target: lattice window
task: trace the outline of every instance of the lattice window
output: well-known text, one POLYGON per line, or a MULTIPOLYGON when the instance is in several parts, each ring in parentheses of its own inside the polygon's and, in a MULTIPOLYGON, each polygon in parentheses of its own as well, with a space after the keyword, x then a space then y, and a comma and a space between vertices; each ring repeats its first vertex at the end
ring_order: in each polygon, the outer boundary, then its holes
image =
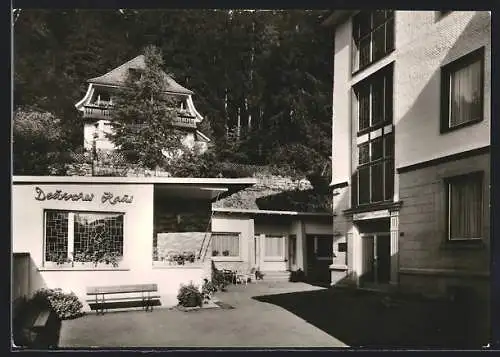
POLYGON ((68 212, 50 211, 46 211, 45 234, 46 243, 45 260, 48 261, 57 261, 57 259, 68 259, 68 212))
POLYGON ((123 255, 123 214, 84 213, 75 214, 74 225, 74 254, 83 253, 89 250, 92 246, 93 241, 98 240, 104 241, 104 247, 107 251, 115 253, 121 256, 123 255))
POLYGON ((123 214, 119 213, 100 213, 78 212, 47 210, 45 213, 45 261, 50 262, 63 263, 72 260, 80 262, 90 262, 97 263, 101 262, 110 263, 119 260, 123 257, 123 214))

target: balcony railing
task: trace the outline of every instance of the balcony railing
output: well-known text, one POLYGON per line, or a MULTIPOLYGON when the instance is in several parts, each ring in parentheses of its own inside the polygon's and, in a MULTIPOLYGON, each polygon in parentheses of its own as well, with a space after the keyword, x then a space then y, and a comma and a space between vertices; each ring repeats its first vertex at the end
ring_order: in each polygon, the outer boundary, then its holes
POLYGON ((195 118, 187 117, 183 116, 179 116, 173 121, 173 125, 180 127, 196 128, 196 123, 195 118))
MULTIPOLYGON (((86 118, 98 119, 109 120, 111 119, 111 113, 109 107, 95 106, 85 106, 84 109, 83 117, 86 118)), ((195 118, 188 116, 189 114, 185 111, 179 111, 177 118, 173 120, 173 125, 179 127, 192 128, 196 128, 196 123, 195 118)))
POLYGON ((90 106, 85 106, 84 108, 84 112, 83 117, 86 118, 103 119, 108 120, 111 118, 111 114, 109 108, 104 107, 90 106))

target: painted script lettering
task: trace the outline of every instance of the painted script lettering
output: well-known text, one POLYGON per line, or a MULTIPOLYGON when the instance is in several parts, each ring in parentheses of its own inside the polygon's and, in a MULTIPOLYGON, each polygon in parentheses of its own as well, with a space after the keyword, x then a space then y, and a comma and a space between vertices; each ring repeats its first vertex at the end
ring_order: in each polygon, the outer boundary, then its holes
POLYGON ((108 192, 104 192, 104 193, 101 198, 101 202, 104 203, 108 202, 112 205, 114 205, 118 203, 132 203, 133 199, 133 196, 126 195, 120 196, 114 196, 112 193, 108 192))
POLYGON ((36 194, 35 199, 39 201, 52 200, 77 201, 81 200, 82 201, 92 201, 94 198, 94 194, 85 194, 82 192, 74 194, 66 192, 59 190, 52 192, 45 193, 41 188, 35 187, 36 194))
MULTIPOLYGON (((93 193, 69 193, 58 189, 53 192, 49 192, 45 193, 40 187, 35 187, 35 199, 39 201, 51 200, 68 201, 93 201, 94 197, 95 197, 93 193)), ((101 198, 101 203, 108 203, 112 205, 119 203, 133 203, 133 195, 128 195, 116 196, 110 192, 104 192, 101 198)))

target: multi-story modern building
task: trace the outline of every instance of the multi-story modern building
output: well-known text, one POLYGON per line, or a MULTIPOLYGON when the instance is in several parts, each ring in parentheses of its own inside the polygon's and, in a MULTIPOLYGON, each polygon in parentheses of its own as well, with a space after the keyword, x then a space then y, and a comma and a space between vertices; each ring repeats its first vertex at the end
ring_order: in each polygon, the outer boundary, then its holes
POLYGON ((490 268, 490 217, 489 213, 490 159, 490 131, 491 19, 488 11, 334 11, 324 23, 334 27, 334 54, 332 174, 335 250, 339 244, 347 245, 346 268, 332 270, 332 284, 349 282, 358 286, 380 289, 393 286, 430 295, 445 295, 459 288, 472 289, 488 300, 490 268))
MULTIPOLYGON (((119 88, 123 86, 128 76, 140 76, 145 67, 144 55, 140 55, 101 76, 88 80, 88 88, 84 97, 74 106, 83 113, 84 125, 84 149, 89 150, 94 147, 99 150, 113 150, 114 146, 106 134, 112 133, 111 118, 111 111, 114 105, 113 98, 119 88)), ((204 150, 210 141, 208 137, 198 130, 198 124, 204 119, 196 109, 192 97, 194 92, 182 86, 167 74, 163 73, 167 94, 173 97, 178 106, 177 111, 178 115, 172 124, 185 132, 184 144, 192 148, 196 142, 204 150)))

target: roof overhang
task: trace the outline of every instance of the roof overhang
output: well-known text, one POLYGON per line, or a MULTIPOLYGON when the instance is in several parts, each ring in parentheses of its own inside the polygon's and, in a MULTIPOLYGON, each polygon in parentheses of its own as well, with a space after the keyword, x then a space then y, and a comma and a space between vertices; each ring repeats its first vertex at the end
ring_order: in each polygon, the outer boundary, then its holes
POLYGON ((354 15, 357 11, 351 10, 334 10, 336 11, 332 11, 330 15, 323 21, 321 25, 324 26, 330 27, 334 27, 347 20, 350 16, 354 15))
POLYGON ((219 207, 213 207, 211 211, 216 212, 231 214, 237 214, 260 215, 271 215, 294 216, 304 216, 325 217, 333 217, 334 215, 333 213, 321 212, 308 212, 272 210, 264 210, 246 209, 242 209, 219 207))
POLYGON ((79 176, 13 176, 12 181, 14 185, 46 184, 75 185, 154 185, 155 196, 160 197, 171 197, 214 200, 222 198, 256 184, 257 180, 253 178, 190 178, 168 177, 101 177, 79 176))

